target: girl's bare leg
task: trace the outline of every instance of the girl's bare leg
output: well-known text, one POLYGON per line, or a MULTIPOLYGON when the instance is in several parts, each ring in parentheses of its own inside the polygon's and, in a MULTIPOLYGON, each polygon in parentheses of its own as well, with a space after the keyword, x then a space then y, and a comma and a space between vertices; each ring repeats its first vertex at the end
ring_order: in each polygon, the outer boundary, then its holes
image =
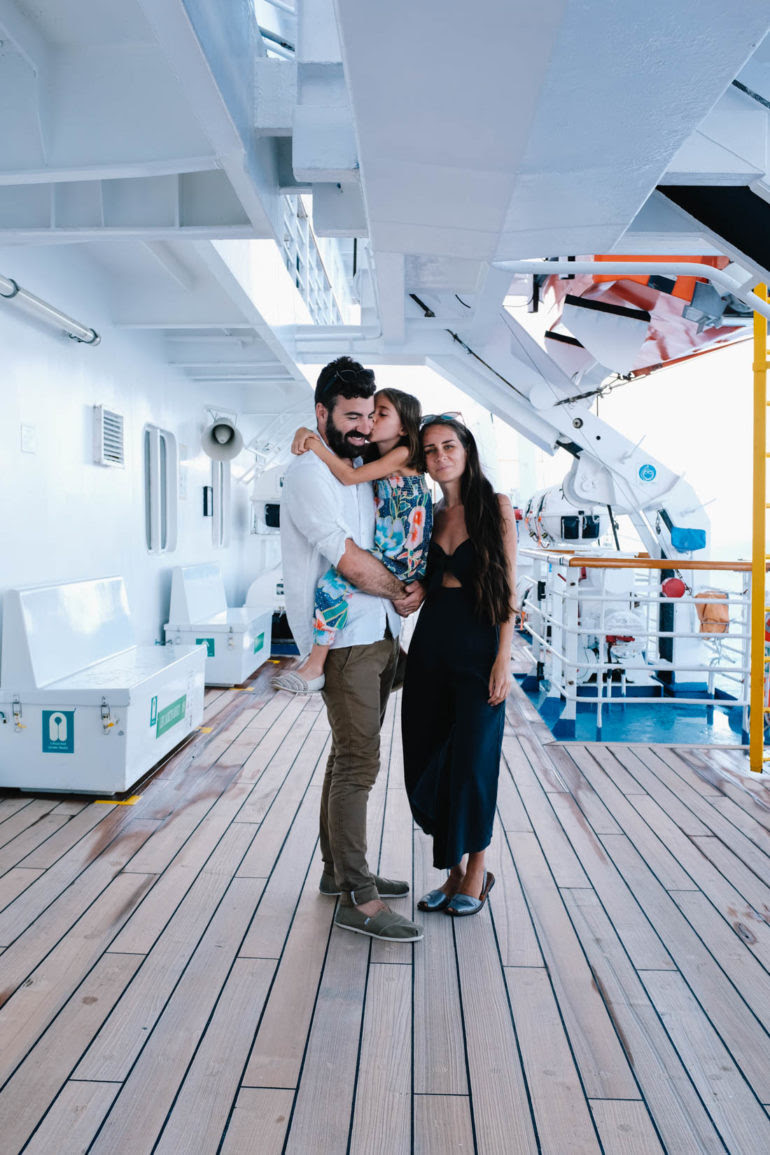
POLYGON ((310 652, 308 656, 302 664, 296 668, 295 672, 300 675, 308 681, 323 675, 324 669, 329 647, 313 644, 310 652))

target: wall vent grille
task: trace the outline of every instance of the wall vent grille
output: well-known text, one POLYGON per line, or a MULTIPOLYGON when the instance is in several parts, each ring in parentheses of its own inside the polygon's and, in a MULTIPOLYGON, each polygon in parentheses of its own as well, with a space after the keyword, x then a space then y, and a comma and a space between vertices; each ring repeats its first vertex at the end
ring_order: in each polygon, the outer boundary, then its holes
POLYGON ((94 457, 95 463, 107 466, 125 467, 124 431, 124 418, 121 414, 111 411, 100 405, 94 407, 94 457))

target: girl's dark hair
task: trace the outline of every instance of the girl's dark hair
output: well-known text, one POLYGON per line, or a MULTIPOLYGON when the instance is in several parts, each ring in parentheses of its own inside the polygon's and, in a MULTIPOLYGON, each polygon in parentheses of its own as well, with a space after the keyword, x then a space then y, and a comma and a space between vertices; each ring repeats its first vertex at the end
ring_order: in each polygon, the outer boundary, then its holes
POLYGON ((400 390, 389 388, 379 389, 375 396, 375 404, 378 397, 383 397, 392 404, 399 417, 404 429, 404 434, 398 443, 408 448, 409 457, 406 463, 407 467, 424 471, 422 448, 420 436, 421 404, 417 398, 400 390))
POLYGON ((504 521, 498 499, 482 470, 476 441, 470 431, 460 422, 448 415, 428 419, 421 429, 421 434, 435 426, 446 426, 455 433, 466 453, 466 465, 461 481, 461 497, 463 501, 466 525, 476 551, 478 566, 474 581, 474 592, 477 612, 495 625, 500 625, 509 620, 512 610, 512 596, 507 557, 504 546, 504 521))

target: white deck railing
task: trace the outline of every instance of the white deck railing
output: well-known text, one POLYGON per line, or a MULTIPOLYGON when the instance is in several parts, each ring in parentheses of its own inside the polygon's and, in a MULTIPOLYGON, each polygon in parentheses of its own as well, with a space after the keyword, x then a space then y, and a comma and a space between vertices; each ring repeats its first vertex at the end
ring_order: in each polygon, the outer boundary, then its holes
POLYGON ((597 738, 601 732, 604 709, 616 704, 699 706, 708 712, 719 706, 740 710, 742 741, 747 742, 750 669, 750 562, 661 560, 632 556, 600 556, 524 549, 519 554, 532 567, 523 601, 523 627, 532 639, 536 683, 546 690, 554 714, 562 706, 554 732, 561 737, 574 737, 578 702, 595 707, 597 738), (723 632, 705 632, 697 610, 716 605, 728 613, 723 632), (676 571, 688 587, 682 597, 666 596, 661 583, 676 571))

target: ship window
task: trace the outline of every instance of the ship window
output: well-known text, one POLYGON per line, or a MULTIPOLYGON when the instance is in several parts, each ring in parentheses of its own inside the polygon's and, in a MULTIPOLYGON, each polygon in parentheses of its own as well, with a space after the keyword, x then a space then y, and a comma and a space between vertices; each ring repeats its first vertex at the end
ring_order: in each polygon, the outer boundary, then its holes
POLYGON ((230 524, 231 470, 229 461, 212 460, 212 467, 213 509, 212 532, 212 542, 215 548, 224 548, 228 546, 230 541, 230 524))
POLYGON ((172 433, 152 425, 146 425, 144 431, 145 494, 145 528, 147 549, 152 553, 172 552, 177 546, 177 501, 178 495, 177 472, 178 459, 176 439, 172 433))

